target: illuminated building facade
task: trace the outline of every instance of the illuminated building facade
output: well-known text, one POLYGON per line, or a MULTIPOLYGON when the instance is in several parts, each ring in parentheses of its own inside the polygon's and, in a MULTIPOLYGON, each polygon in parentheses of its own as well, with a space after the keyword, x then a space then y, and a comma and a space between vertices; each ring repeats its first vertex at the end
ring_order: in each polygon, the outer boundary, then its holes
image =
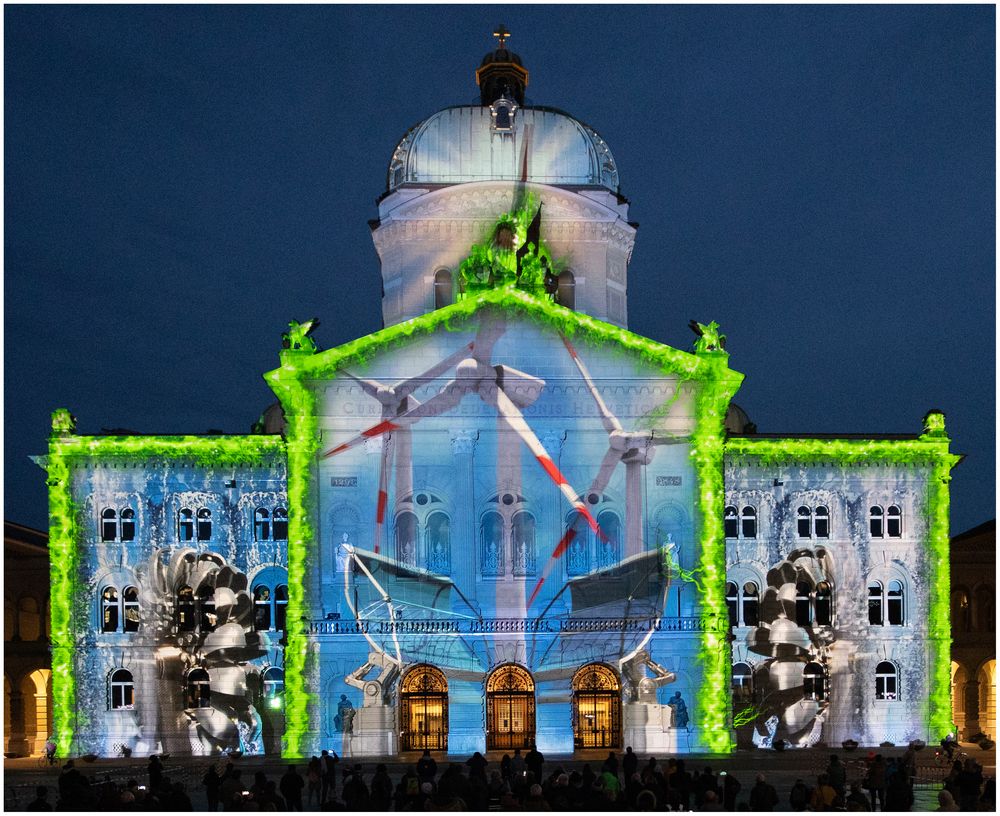
POLYGON ((326 352, 315 349, 308 324, 291 323, 277 369, 264 375, 280 402, 250 435, 207 437, 79 436, 67 411, 56 411, 46 468, 50 485, 55 719, 62 750, 212 753, 227 749, 301 756, 329 747, 347 756, 386 755, 427 748, 458 754, 536 745, 545 753, 630 746, 641 752, 730 751, 735 745, 933 739, 951 729, 948 612, 948 478, 953 463, 941 413, 929 412, 919 436, 825 439, 760 436, 731 400, 740 385, 716 323, 696 324, 693 351, 677 350, 627 331, 627 270, 635 235, 611 150, 597 132, 562 111, 525 104, 527 70, 501 40, 477 70, 481 105, 446 108, 409 130, 393 152, 373 234, 383 280, 383 330, 326 352))

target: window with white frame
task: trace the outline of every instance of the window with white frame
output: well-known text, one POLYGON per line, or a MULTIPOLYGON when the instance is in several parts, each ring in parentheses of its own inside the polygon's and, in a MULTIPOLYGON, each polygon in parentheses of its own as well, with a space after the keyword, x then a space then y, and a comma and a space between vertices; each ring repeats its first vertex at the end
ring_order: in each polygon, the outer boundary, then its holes
POLYGON ((283 632, 285 628, 288 597, 287 574, 284 569, 270 568, 263 571, 254 579, 252 591, 254 603, 254 628, 258 631, 274 631, 283 632))
POLYGON ((257 507, 254 511, 254 538, 258 541, 280 541, 287 540, 288 521, 286 508, 282 507, 271 508, 267 507, 257 507))
POLYGON ((885 584, 877 580, 870 581, 868 585, 868 596, 869 624, 875 626, 903 626, 905 622, 905 589, 903 583, 899 580, 894 579, 885 584))
POLYGON ((126 669, 116 669, 109 675, 109 706, 111 710, 133 709, 134 705, 134 683, 132 674, 126 669))
POLYGON ((810 662, 803 668, 803 689, 805 699, 821 701, 825 699, 826 694, 825 683, 825 674, 822 666, 818 663, 810 662))
POLYGON ((283 669, 271 666, 262 673, 263 693, 265 699, 270 700, 278 698, 284 692, 284 674, 283 669))
POLYGON ((187 680, 186 707, 190 709, 199 708, 207 708, 211 706, 211 691, 209 674, 205 669, 195 668, 188 673, 187 680))
POLYGON ((870 506, 869 517, 870 537, 875 538, 900 538, 902 534, 902 511, 898 505, 890 505, 884 512, 882 507, 878 505, 870 506))
POLYGON ((730 627, 745 626, 756 626, 759 621, 759 606, 760 594, 758 584, 753 581, 748 581, 741 584, 734 582, 728 582, 726 586, 726 598, 730 627))
POLYGON ((726 538, 756 539, 758 531, 758 516, 756 507, 749 505, 738 507, 734 505, 725 506, 724 515, 724 533, 726 538))
POLYGON ((894 663, 887 661, 882 661, 877 665, 875 673, 875 696, 876 700, 894 701, 899 699, 899 684, 898 669, 894 663))
POLYGON ((139 594, 136 586, 126 586, 120 594, 116 585, 105 585, 102 589, 100 595, 100 605, 101 631, 107 633, 122 631, 127 632, 133 632, 138 631, 140 620, 139 594))
POLYGON ((738 662, 733 666, 732 673, 732 684, 733 698, 734 702, 740 702, 745 703, 751 701, 753 696, 753 679, 751 666, 744 662, 738 662))
POLYGON ((192 541, 211 541, 213 532, 213 513, 208 507, 195 508, 181 507, 178 512, 177 522, 178 526, 178 539, 183 542, 192 541))
POLYGON ((799 538, 829 538, 830 532, 830 520, 829 509, 822 504, 814 508, 806 505, 800 505, 797 511, 797 533, 799 538))
POLYGON ((136 514, 134 508, 126 507, 119 509, 109 507, 102 510, 101 515, 101 540, 107 542, 119 541, 123 542, 134 541, 136 533, 136 514))
POLYGON ((887 533, 889 538, 898 538, 902 536, 902 513, 900 508, 895 505, 891 505, 887 510, 887 533))

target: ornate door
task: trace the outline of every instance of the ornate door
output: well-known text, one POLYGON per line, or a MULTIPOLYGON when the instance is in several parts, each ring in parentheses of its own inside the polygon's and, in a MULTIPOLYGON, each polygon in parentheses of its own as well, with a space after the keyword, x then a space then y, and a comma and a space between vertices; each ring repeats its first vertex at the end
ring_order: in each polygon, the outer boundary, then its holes
POLYGON ((422 664, 411 669, 404 677, 400 686, 400 697, 401 719, 400 726, 401 746, 404 751, 429 749, 434 750, 446 750, 448 726, 448 688, 446 678, 440 670, 430 665, 422 664))
POLYGON ((602 664, 590 664, 580 669, 573 678, 573 710, 574 744, 576 748, 621 748, 621 699, 620 682, 612 670, 602 664))
POLYGON ((535 710, 534 683, 530 673, 520 665, 509 664, 498 667, 489 677, 486 686, 487 714, 487 750, 526 748, 533 744, 535 731, 535 710))

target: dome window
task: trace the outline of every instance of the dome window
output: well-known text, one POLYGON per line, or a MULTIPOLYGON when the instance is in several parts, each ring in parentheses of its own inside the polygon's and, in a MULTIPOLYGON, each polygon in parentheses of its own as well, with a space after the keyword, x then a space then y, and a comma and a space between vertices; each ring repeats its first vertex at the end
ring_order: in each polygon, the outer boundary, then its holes
POLYGON ((513 131, 515 113, 518 107, 513 101, 503 96, 502 96, 490 106, 492 121, 492 130, 496 132, 504 132, 509 133, 513 131))

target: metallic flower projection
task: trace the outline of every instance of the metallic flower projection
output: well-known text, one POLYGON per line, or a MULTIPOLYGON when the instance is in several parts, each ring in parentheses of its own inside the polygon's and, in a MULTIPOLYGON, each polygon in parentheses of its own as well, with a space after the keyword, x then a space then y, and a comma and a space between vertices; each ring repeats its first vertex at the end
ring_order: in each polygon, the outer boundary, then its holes
POLYGON ((150 558, 144 624, 157 643, 166 644, 158 650, 159 669, 158 710, 160 733, 186 735, 193 754, 215 754, 229 750, 250 754, 263 753, 261 717, 249 698, 247 680, 251 661, 267 653, 267 636, 253 630, 254 603, 247 589, 247 576, 230 565, 219 554, 186 548, 175 550, 160 549, 150 558))
POLYGON ((834 630, 828 625, 830 609, 822 607, 829 595, 824 591, 833 585, 833 563, 829 553, 824 547, 796 549, 767 573, 767 585, 761 601, 759 624, 749 635, 748 649, 767 658, 757 670, 757 684, 769 691, 767 709, 776 712, 777 719, 769 718, 767 735, 754 734, 754 743, 766 748, 777 735, 797 747, 809 747, 819 742, 828 713, 829 697, 827 686, 827 656, 834 642, 834 630))

